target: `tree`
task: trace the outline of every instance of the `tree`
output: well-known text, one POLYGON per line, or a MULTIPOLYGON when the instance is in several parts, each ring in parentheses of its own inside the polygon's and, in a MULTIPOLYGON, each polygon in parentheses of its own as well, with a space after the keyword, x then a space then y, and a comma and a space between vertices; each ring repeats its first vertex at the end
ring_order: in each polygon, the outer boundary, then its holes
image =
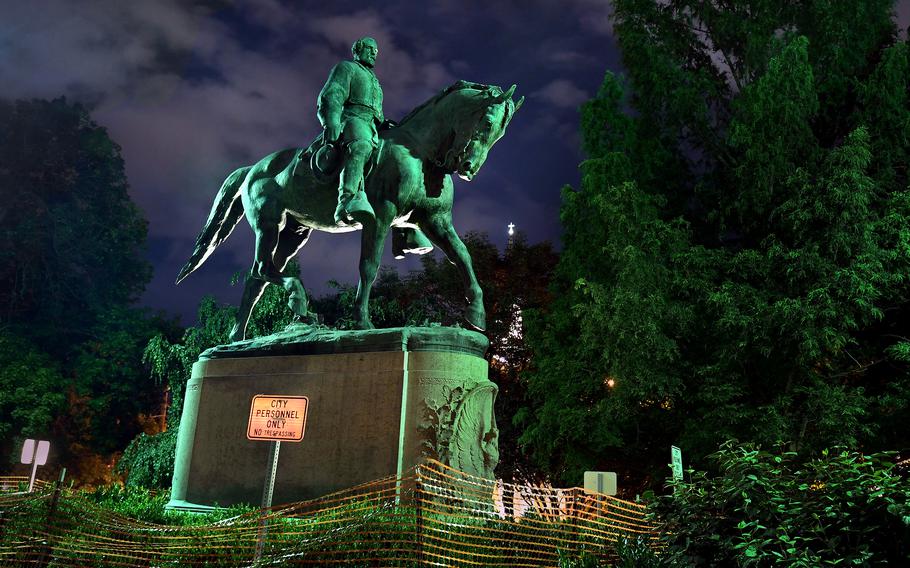
POLYGON ((11 427, 52 435, 60 460, 85 481, 94 474, 87 463, 103 464, 141 429, 137 416, 154 404, 158 393, 141 366, 141 349, 152 335, 172 324, 132 306, 150 277, 150 264, 143 259, 147 223, 130 198, 120 150, 103 128, 94 123, 85 107, 62 100, 0 101, 0 288, 0 323, 11 360, 6 372, 16 371, 16 388, 29 390, 36 410, 26 424, 15 423, 11 427))
POLYGON ((695 464, 729 437, 769 444, 783 439, 805 454, 836 444, 879 450, 904 443, 895 425, 910 420, 907 329, 910 216, 907 169, 910 125, 908 45, 897 41, 889 2, 808 1, 795 4, 781 0, 752 4, 617 0, 613 18, 628 78, 608 74, 597 96, 582 107, 583 147, 589 158, 582 166, 582 188, 563 190, 564 247, 553 283, 554 305, 528 323, 534 366, 528 374, 529 402, 523 411, 524 439, 543 468, 573 484, 585 469, 612 468, 664 478, 669 444, 681 445, 695 464))
POLYGON ((0 101, 0 218, 0 323, 15 327, 17 333, 34 338, 41 347, 56 353, 89 336, 88 328, 111 305, 128 305, 137 299, 150 277, 150 266, 143 258, 147 224, 127 193, 128 186, 119 147, 108 136, 105 129, 94 123, 84 107, 58 99, 8 102, 0 101))
POLYGON ((656 524, 665 556, 677 560, 679 566, 765 566, 788 567, 848 565, 879 566, 906 563, 910 549, 910 480, 895 467, 892 454, 864 454, 843 449, 825 450, 811 460, 777 448, 772 451, 761 450, 753 446, 726 443, 708 458, 717 473, 711 476, 702 471, 689 471, 687 481, 673 481, 673 492, 652 501, 650 511, 656 524))
POLYGON ((51 421, 62 411, 65 400, 64 392, 65 382, 57 365, 45 354, 23 339, 0 331, 0 451, 2 456, 12 456, 25 438, 49 439, 51 421))

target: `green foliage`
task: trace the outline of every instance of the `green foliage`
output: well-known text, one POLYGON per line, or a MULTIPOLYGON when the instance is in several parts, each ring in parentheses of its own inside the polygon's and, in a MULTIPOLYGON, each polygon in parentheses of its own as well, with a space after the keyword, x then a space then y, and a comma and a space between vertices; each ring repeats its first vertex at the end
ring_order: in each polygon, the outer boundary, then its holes
POLYGON ((618 558, 612 566, 616 568, 681 568, 689 565, 662 550, 658 552, 655 549, 654 542, 645 537, 621 537, 617 542, 615 552, 618 558))
POLYGON ((898 447, 906 441, 899 424, 910 422, 910 322, 910 210, 908 204, 910 153, 910 48, 895 41, 889 1, 815 0, 800 4, 771 0, 758 7, 726 3, 615 1, 614 26, 628 76, 607 75, 597 96, 581 108, 583 143, 582 188, 563 190, 564 249, 552 283, 553 306, 528 319, 528 341, 535 356, 527 377, 529 398, 519 415, 524 441, 541 467, 572 484, 588 469, 648 472, 639 482, 654 485, 662 478, 668 445, 678 444, 697 465, 725 439, 735 438, 771 444, 784 439, 807 455, 833 445, 859 445, 872 450, 898 447))
POLYGON ((171 498, 168 491, 153 491, 143 487, 133 486, 107 485, 91 490, 77 492, 76 498, 111 512, 147 523, 184 526, 205 525, 247 513, 253 510, 251 506, 241 505, 215 510, 209 513, 200 514, 168 510, 164 509, 171 498))
POLYGON ((26 437, 46 439, 52 421, 62 411, 65 400, 63 390, 65 382, 57 366, 50 357, 25 339, 0 331, 0 450, 0 454, 17 463, 19 455, 15 451, 26 437))
POLYGON ((169 487, 172 480, 178 428, 172 427, 164 431, 153 435, 141 433, 130 442, 117 464, 117 471, 128 473, 128 485, 132 487, 157 488, 169 487))
POLYGON ((899 475, 886 454, 868 455, 841 449, 821 452, 818 458, 802 462, 793 451, 767 452, 753 445, 740 446, 728 441, 710 458, 719 470, 716 476, 700 471, 687 472, 691 480, 672 483, 672 494, 658 498, 652 508, 669 556, 696 566, 769 566, 902 565, 910 555, 910 481, 899 475))

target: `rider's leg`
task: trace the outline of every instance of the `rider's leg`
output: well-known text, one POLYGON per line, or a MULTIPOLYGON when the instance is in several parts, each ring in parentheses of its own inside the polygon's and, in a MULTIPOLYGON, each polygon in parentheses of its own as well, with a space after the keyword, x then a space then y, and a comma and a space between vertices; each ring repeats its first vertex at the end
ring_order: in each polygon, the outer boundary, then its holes
POLYGON ((369 202, 362 193, 365 167, 378 141, 375 127, 372 122, 356 116, 349 116, 345 122, 342 138, 344 142, 344 166, 342 170, 339 191, 339 202, 335 214, 336 222, 347 223, 374 218, 374 212, 369 202))
POLYGON ((345 145, 345 164, 341 174, 341 178, 338 207, 336 210, 335 221, 350 222, 357 213, 363 212, 372 217, 373 213, 372 208, 361 192, 364 180, 364 169, 373 148, 372 144, 366 140, 354 140, 345 145))

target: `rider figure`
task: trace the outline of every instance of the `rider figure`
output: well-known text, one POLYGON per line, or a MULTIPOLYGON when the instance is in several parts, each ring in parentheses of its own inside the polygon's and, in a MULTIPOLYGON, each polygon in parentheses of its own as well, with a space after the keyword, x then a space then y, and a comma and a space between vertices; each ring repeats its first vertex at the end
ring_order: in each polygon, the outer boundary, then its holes
POLYGON ((325 144, 336 144, 340 140, 343 145, 343 168, 341 172, 338 203, 334 215, 336 223, 352 224, 356 214, 374 216, 374 212, 363 192, 365 167, 373 151, 378 145, 378 127, 383 121, 382 101, 383 97, 382 90, 373 70, 378 50, 377 42, 368 36, 358 40, 352 45, 353 61, 342 61, 333 68, 325 85, 320 93, 317 108, 317 115, 324 129, 323 138, 325 144))

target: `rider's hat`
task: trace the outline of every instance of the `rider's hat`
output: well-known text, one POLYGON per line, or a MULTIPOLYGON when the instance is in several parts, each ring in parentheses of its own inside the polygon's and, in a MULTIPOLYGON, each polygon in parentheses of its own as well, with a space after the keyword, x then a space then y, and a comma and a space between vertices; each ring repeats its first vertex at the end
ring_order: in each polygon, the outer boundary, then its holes
POLYGON ((322 145, 319 150, 313 153, 311 157, 310 164, 312 171, 318 176, 327 177, 336 174, 341 162, 341 152, 340 145, 331 143, 322 145))

